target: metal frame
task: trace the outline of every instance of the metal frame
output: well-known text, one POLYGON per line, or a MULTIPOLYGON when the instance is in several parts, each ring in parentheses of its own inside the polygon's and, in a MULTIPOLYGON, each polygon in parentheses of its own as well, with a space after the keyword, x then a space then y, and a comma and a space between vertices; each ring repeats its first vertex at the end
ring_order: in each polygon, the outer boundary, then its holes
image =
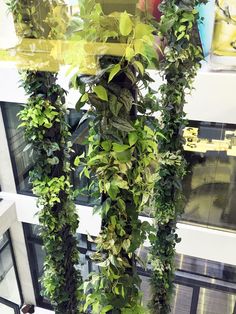
POLYGON ((20 307, 16 304, 8 300, 1 297, 0 298, 0 303, 1 303, 7 306, 8 307, 13 309, 15 314, 20 314, 20 307))

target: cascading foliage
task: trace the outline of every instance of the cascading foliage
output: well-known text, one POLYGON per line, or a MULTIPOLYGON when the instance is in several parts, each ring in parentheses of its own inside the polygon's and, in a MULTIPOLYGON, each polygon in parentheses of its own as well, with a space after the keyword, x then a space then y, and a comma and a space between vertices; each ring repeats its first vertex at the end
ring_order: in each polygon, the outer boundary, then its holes
MULTIPOLYGON (((43 279, 44 295, 48 297, 57 314, 72 314, 83 313, 80 309, 80 297, 79 288, 82 282, 81 275, 77 268, 79 261, 79 254, 77 245, 76 232, 78 225, 78 217, 75 207, 70 177, 72 169, 70 163, 71 146, 69 127, 65 121, 66 110, 65 105, 65 91, 56 83, 57 73, 35 71, 22 71, 22 85, 29 98, 27 103, 19 114, 21 125, 25 130, 25 136, 28 143, 28 148, 32 148, 35 165, 30 174, 34 194, 38 196, 39 218, 44 248, 46 254, 44 264, 44 272, 43 279)), ((63 24, 66 20, 66 15, 61 17, 61 23, 58 27, 52 17, 55 8, 64 2, 58 1, 13 1, 9 5, 13 13, 18 35, 33 39, 56 38, 64 28, 63 24)))
MULTIPOLYGON (((158 159, 157 138, 158 134, 148 126, 147 112, 155 106, 154 93, 149 86, 152 80, 145 70, 151 60, 156 61, 158 57, 154 45, 154 35, 155 29, 147 22, 143 22, 140 16, 132 16, 125 12, 104 15, 101 6, 92 0, 80 2, 80 19, 73 24, 80 30, 75 35, 77 39, 104 42, 119 42, 128 44, 122 57, 106 56, 99 57, 98 62, 101 70, 95 76, 77 75, 72 80, 75 88, 79 88, 82 95, 77 104, 77 110, 86 103, 90 104, 89 114, 92 120, 90 124, 89 147, 83 172, 87 177, 95 176, 99 191, 102 197, 100 206, 96 206, 94 210, 102 216, 102 229, 96 240, 97 252, 91 257, 100 269, 99 273, 91 274, 90 280, 84 284, 84 290, 86 294, 85 311, 90 309, 93 314, 112 313, 147 313, 142 304, 140 289, 140 279, 137 273, 137 249, 142 245, 152 229, 148 222, 140 222, 139 215, 144 208, 149 205, 152 200, 154 186, 157 179, 158 159), (147 89, 145 97, 141 92, 142 88, 147 89)), ((83 156, 77 157, 76 164, 83 163, 83 156)))
POLYGON ((160 63, 160 68, 162 76, 165 81, 160 87, 161 98, 160 102, 161 118, 161 126, 160 130, 165 137, 159 139, 159 150, 162 156, 159 172, 160 177, 155 187, 156 197, 156 206, 155 221, 157 228, 156 236, 151 239, 152 246, 151 253, 151 261, 153 270, 152 281, 151 279, 153 293, 152 304, 152 313, 165 314, 170 312, 170 305, 173 289, 175 246, 179 241, 176 231, 176 222, 183 209, 182 180, 185 173, 185 162, 183 154, 181 131, 185 123, 185 115, 183 107, 186 101, 185 95, 192 89, 193 81, 200 66, 200 62, 203 58, 198 36, 197 23, 199 16, 196 6, 207 1, 203 0, 198 1, 188 0, 163 0, 160 7, 163 15, 160 22, 158 35, 165 39, 166 45, 164 52, 164 58, 160 63))
MULTIPOLYGON (((98 58, 99 71, 93 76, 75 75, 72 81, 73 86, 80 89, 81 96, 77 104, 78 111, 86 102, 90 104, 89 114, 91 121, 88 152, 86 158, 78 156, 75 161, 75 165, 84 164, 83 174, 88 177, 96 177, 96 184, 101 195, 101 205, 94 208, 102 217, 102 229, 96 241, 97 251, 92 257, 100 269, 99 273, 91 275, 84 285, 85 299, 80 293, 81 276, 75 266, 78 262, 78 252, 75 234, 78 224, 70 181, 71 166, 69 161, 71 149, 69 128, 65 122, 65 91, 56 84, 57 74, 48 72, 28 71, 23 73, 22 83, 29 97, 29 101, 20 114, 26 137, 34 151, 34 157, 37 162, 31 177, 34 192, 39 198, 40 211, 39 216, 46 255, 44 267, 44 290, 54 306, 56 313, 67 314, 88 312, 100 314, 108 313, 117 314, 147 313, 141 302, 140 279, 137 273, 137 264, 142 263, 137 256, 137 250, 148 236, 152 245, 151 253, 153 298, 151 303, 153 313, 165 314, 169 312, 173 286, 175 245, 178 240, 176 233, 176 220, 182 209, 181 181, 185 171, 185 164, 182 153, 182 140, 180 134, 185 115, 183 109, 186 93, 191 87, 202 57, 201 50, 198 46, 196 24, 198 16, 195 6, 206 0, 192 1, 163 0, 161 7, 163 14, 160 24, 152 23, 147 14, 134 16, 124 12, 104 15, 100 4, 93 0, 81 0, 80 5, 80 13, 71 28, 76 40, 105 43, 110 42, 127 44, 124 54, 119 57, 105 55, 98 58), (160 35, 166 43, 164 58, 160 64, 161 72, 165 82, 160 88, 161 100, 157 103, 155 93, 150 86, 153 81, 147 72, 148 65, 157 61, 157 53, 154 47, 154 35, 160 35), (141 222, 138 216, 147 207, 152 206, 155 196, 155 229, 148 222, 141 222), (150 119, 148 115, 161 109, 161 126, 150 119)), ((54 39, 61 34, 53 20, 52 8, 60 1, 21 1, 11 0, 10 6, 21 32, 29 38, 49 38, 54 39), (46 15, 38 16, 38 6, 44 4, 46 15)), ((78 65, 84 64, 83 56, 78 55, 78 65)))

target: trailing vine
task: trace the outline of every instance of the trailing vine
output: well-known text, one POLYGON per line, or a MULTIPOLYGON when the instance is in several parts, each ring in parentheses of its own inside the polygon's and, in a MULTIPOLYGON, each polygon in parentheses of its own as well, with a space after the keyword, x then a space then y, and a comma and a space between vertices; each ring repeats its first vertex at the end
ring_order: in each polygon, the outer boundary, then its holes
MULTIPOLYGON (((44 295, 48 297, 57 314, 72 314, 83 313, 80 309, 81 294, 79 288, 82 282, 81 276, 77 266, 79 262, 79 255, 76 236, 76 231, 78 227, 78 217, 75 207, 70 177, 72 169, 70 163, 71 145, 69 127, 65 121, 66 110, 65 105, 65 90, 56 83, 57 73, 34 71, 23 71, 21 83, 29 97, 28 101, 19 114, 21 122, 20 126, 25 129, 25 136, 28 143, 27 149, 33 149, 33 157, 35 161, 35 166, 30 176, 33 187, 33 193, 38 196, 39 218, 45 254, 43 281, 44 295)), ((17 1, 13 0, 8 4, 13 13, 18 33, 22 36, 35 39, 44 38, 56 38, 61 35, 61 31, 64 27, 62 18, 59 27, 52 17, 55 9, 63 1, 17 1)))
POLYGON ((136 252, 153 229, 149 223, 140 221, 139 214, 152 200, 154 186, 158 175, 158 158, 157 138, 158 134, 147 125, 148 110, 153 108, 156 104, 152 96, 156 93, 150 89, 149 85, 152 80, 146 70, 150 61, 156 62, 158 57, 154 45, 154 29, 147 20, 143 21, 140 17, 131 15, 125 12, 104 15, 100 4, 96 4, 94 0, 80 1, 80 14, 79 19, 74 21, 74 25, 80 30, 76 34, 76 39, 89 41, 126 43, 127 47, 124 55, 120 57, 108 56, 99 57, 98 62, 101 70, 95 76, 77 75, 71 80, 75 88, 79 88, 82 94, 77 104, 77 109, 81 108, 87 101, 90 105, 89 114, 92 118, 90 125, 89 144, 88 153, 84 162, 84 156, 77 156, 75 165, 86 163, 83 172, 86 177, 95 176, 99 191, 102 196, 101 205, 95 207, 94 211, 102 215, 102 229, 96 240, 97 251, 92 257, 100 269, 99 273, 91 274, 90 280, 84 284, 84 290, 86 294, 85 311, 89 310, 94 314, 114 313, 112 314, 147 313, 142 304, 142 297, 140 291, 140 279, 137 273, 137 263, 141 263, 136 252), (143 96, 141 88, 146 88, 148 93, 143 96))
MULTIPOLYGON (((20 114, 26 137, 33 150, 37 164, 31 175, 34 193, 39 197, 38 203, 41 209, 39 216, 46 255, 44 281, 45 294, 49 297, 57 313, 78 313, 89 312, 100 314, 108 313, 117 314, 146 313, 140 291, 140 279, 137 273, 137 264, 144 263, 138 257, 136 252, 148 236, 152 245, 151 253, 153 298, 152 303, 153 313, 165 314, 170 311, 170 302, 173 288, 175 244, 179 241, 176 231, 176 221, 182 210, 181 181, 185 172, 185 163, 182 152, 182 139, 180 135, 185 115, 183 110, 186 92, 191 89, 193 80, 202 60, 202 53, 197 41, 196 22, 199 16, 194 6, 206 0, 163 0, 161 7, 163 14, 160 24, 154 23, 147 14, 134 16, 124 12, 114 12, 108 15, 104 14, 101 5, 94 0, 81 0, 80 5, 80 13, 71 26, 75 40, 105 43, 123 43, 127 45, 124 55, 119 57, 105 55, 98 57, 98 75, 90 76, 76 74, 72 80, 73 86, 79 89, 82 94, 76 106, 78 110, 86 103, 90 104, 89 115, 92 119, 88 141, 89 145, 87 156, 76 156, 75 165, 84 164, 83 174, 88 177, 95 176, 99 192, 102 196, 100 205, 93 209, 102 216, 102 229, 96 240, 97 251, 92 257, 99 267, 101 272, 91 274, 90 279, 83 284, 85 300, 82 308, 80 298, 84 300, 79 288, 82 282, 80 274, 75 267, 78 263, 78 253, 75 233, 78 226, 78 218, 74 207, 70 178, 71 168, 69 160, 71 149, 69 128, 65 121, 65 91, 56 84, 57 74, 48 72, 24 71, 22 84, 29 96, 29 101, 20 114), (152 63, 156 64, 158 58, 155 46, 155 34, 166 40, 166 45, 164 53, 165 58, 160 62, 161 72, 165 82, 160 88, 161 100, 157 104, 155 92, 150 87, 152 80, 147 71, 147 67, 152 63), (155 228, 148 223, 140 221, 139 214, 147 207, 152 205, 154 193, 156 210, 155 215, 155 228), (154 131, 150 126, 150 114, 161 108, 162 116, 162 125, 156 124, 154 131)), ((52 8, 58 1, 43 1, 47 14, 43 19, 43 26, 39 27, 38 13, 34 5, 29 7, 29 2, 12 0, 10 6, 23 33, 31 38, 56 38, 63 32, 54 26, 52 8)), ((78 64, 83 64, 83 56, 78 56, 78 64)))
POLYGON ((162 159, 159 172, 160 177, 156 185, 156 209, 155 220, 157 228, 157 233, 151 240, 152 245, 151 254, 151 262, 153 270, 152 281, 153 294, 152 301, 152 313, 165 314, 170 312, 170 304, 173 290, 174 268, 175 245, 180 241, 176 232, 176 222, 183 209, 182 180, 185 173, 185 167, 186 163, 183 156, 183 150, 182 146, 183 142, 181 131, 185 123, 184 105, 186 101, 185 94, 192 90, 192 84, 197 72, 200 67, 200 63, 203 58, 201 48, 199 44, 198 32, 196 27, 199 16, 196 6, 201 3, 206 3, 206 0, 163 0, 160 7, 163 14, 159 26, 159 36, 165 38, 166 44, 164 52, 164 57, 160 64, 160 69, 165 83, 161 85, 160 89, 161 97, 160 103, 161 109, 161 131, 165 138, 160 138, 159 143, 159 150, 162 155, 162 159))

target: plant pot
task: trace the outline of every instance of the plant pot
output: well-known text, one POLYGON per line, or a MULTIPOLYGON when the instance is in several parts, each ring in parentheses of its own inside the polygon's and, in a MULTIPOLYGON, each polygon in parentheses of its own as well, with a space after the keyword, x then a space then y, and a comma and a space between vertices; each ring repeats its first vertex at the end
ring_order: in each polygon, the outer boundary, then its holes
POLYGON ((133 15, 136 13, 136 9, 138 1, 139 0, 96 0, 96 2, 101 4, 103 11, 105 14, 109 14, 115 11, 122 12, 126 11, 127 12, 133 15))

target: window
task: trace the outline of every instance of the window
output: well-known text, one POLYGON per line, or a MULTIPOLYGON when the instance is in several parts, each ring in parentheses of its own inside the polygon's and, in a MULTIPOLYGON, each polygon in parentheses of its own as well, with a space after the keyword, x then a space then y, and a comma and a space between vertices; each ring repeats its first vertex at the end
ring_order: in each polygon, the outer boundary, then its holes
MULTIPOLYGON (((184 146, 185 154, 188 164, 187 174, 183 183, 183 190, 186 197, 186 204, 182 220, 207 226, 211 226, 229 229, 236 229, 236 195, 234 191, 236 187, 236 125, 209 122, 193 121, 189 121, 189 127, 184 130, 184 135, 186 142, 184 146)), ((2 102, 1 104, 8 141, 17 188, 19 193, 32 195, 31 187, 29 183, 29 173, 34 165, 34 160, 29 151, 24 151, 26 144, 23 134, 23 130, 18 128, 19 122, 16 116, 20 110, 22 105, 14 103, 6 103, 2 102)), ((67 119, 71 128, 73 147, 76 155, 81 155, 86 149, 85 141, 89 126, 88 121, 85 119, 79 126, 79 122, 85 113, 74 110, 70 110, 67 119)), ((75 188, 82 190, 79 195, 76 201, 80 204, 91 206, 101 201, 99 199, 95 199, 91 193, 85 190, 90 181, 84 176, 78 178, 82 168, 78 167, 75 171, 72 177, 72 182, 75 188)), ((142 214, 150 215, 149 209, 142 214)))
POLYGON ((182 219, 189 221, 211 226, 215 226, 230 229, 236 229, 236 212, 235 208, 236 202, 236 196, 235 192, 236 184, 236 125, 217 123, 213 123, 194 121, 190 121, 189 126, 184 133, 186 141, 184 147, 186 151, 185 154, 188 164, 187 174, 185 178, 183 187, 187 203, 185 208, 185 212, 182 219))
MULTIPOLYGON (((39 280, 43 273, 43 266, 44 258, 45 254, 42 248, 42 240, 39 235, 39 227, 36 225, 31 225, 24 222, 24 230, 27 247, 29 263, 30 265, 33 282, 34 287, 37 306, 46 308, 51 309, 50 303, 46 298, 41 295, 42 286, 39 280)), ((81 266, 81 274, 85 279, 91 271, 96 271, 97 267, 93 264, 89 257, 89 256, 95 248, 93 243, 88 241, 86 235, 78 234, 79 242, 79 246, 81 266)))
MULTIPOLYGON (((223 303, 219 309, 226 309, 226 312, 211 312, 215 314, 233 314, 227 310, 232 308, 236 300, 236 266, 222 264, 218 262, 214 262, 188 256, 181 255, 177 255, 176 260, 175 295, 172 304, 172 313, 184 314, 205 313, 209 312, 197 312, 198 308, 206 307, 203 294, 205 288, 207 292, 205 293, 211 302, 220 295, 223 303)), ((35 225, 24 224, 24 228, 32 277, 36 294, 37 305, 46 308, 50 308, 49 302, 43 298, 40 294, 41 287, 39 282, 39 278, 42 274, 43 268, 43 260, 44 254, 42 248, 42 241, 39 235, 39 227, 35 225)), ((81 273, 85 279, 90 271, 98 271, 98 269, 90 259, 89 256, 95 249, 95 244, 89 241, 86 235, 79 234, 79 241, 82 266, 81 273)), ((143 300, 145 304, 149 303, 151 294, 150 279, 150 266, 145 270, 139 264, 138 271, 142 281, 141 286, 143 293, 143 300)), ((138 254, 143 258, 147 257, 148 249, 143 247, 138 254)))
MULTIPOLYGON (((34 159, 29 150, 24 151, 26 144, 24 137, 24 132, 22 128, 18 128, 19 122, 17 116, 23 105, 16 103, 12 103, 0 102, 1 105, 4 121, 8 142, 16 185, 18 193, 29 195, 32 195, 32 187, 29 182, 29 172, 33 169, 34 163, 34 159)), ((84 120, 78 127, 79 122, 84 114, 84 112, 78 112, 75 110, 69 110, 69 113, 67 117, 68 122, 71 128, 73 147, 75 154, 81 155, 86 148, 84 142, 85 138, 88 133, 88 121, 84 120)), ((79 195, 76 201, 80 204, 87 205, 93 205, 96 201, 85 188, 89 183, 88 179, 84 176, 80 179, 79 174, 82 169, 79 167, 73 175, 72 180, 74 187, 84 191, 79 194, 79 195)))
MULTIPOLYGON (((21 306, 22 304, 22 298, 21 291, 19 285, 19 281, 15 264, 12 247, 11 244, 9 231, 0 236, 0 313, 7 313, 6 311, 1 311, 1 307, 5 309, 10 303, 21 306)), ((14 313, 10 309, 9 313, 14 313)))

